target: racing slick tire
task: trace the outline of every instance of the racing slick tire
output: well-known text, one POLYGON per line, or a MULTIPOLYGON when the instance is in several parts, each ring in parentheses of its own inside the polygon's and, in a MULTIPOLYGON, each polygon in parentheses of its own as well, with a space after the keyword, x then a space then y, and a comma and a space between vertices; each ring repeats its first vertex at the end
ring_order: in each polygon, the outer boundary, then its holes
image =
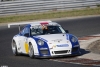
POLYGON ((34 49, 31 43, 29 45, 29 57, 33 59, 34 57, 34 49))
POLYGON ((13 54, 16 56, 19 56, 19 54, 17 50, 17 46, 14 40, 13 40, 11 45, 12 47, 13 54))

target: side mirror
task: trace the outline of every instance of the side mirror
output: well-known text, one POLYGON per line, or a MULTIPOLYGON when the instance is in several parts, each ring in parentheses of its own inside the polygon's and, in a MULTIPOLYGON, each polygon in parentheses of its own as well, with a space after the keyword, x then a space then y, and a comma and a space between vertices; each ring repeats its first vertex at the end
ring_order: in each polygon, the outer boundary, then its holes
POLYGON ((67 30, 64 31, 67 33, 69 33, 69 31, 67 30))
POLYGON ((24 36, 29 37, 29 33, 25 33, 24 36))

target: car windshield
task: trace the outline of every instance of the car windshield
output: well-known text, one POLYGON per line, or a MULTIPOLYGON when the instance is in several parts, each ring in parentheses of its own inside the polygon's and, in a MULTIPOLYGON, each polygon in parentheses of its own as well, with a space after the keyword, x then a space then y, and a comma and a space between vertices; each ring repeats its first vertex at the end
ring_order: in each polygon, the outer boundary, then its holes
POLYGON ((60 26, 34 26, 36 27, 32 27, 31 30, 31 34, 32 36, 37 35, 41 35, 50 34, 54 34, 65 33, 64 29, 60 26))

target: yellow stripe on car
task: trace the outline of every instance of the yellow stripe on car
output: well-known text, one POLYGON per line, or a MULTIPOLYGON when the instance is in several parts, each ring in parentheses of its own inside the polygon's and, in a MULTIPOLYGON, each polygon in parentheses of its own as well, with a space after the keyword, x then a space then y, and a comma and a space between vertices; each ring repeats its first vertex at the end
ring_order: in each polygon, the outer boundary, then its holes
POLYGON ((29 53, 29 47, 28 43, 25 42, 25 49, 26 53, 29 53))

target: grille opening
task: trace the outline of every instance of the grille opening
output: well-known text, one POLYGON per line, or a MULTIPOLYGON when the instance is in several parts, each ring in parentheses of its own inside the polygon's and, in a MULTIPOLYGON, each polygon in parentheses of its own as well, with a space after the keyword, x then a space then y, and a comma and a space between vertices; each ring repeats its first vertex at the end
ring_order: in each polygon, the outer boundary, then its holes
POLYGON ((59 54, 68 53, 71 51, 69 50, 64 50, 62 51, 54 51, 55 54, 59 54))
POLYGON ((41 50, 40 53, 44 55, 48 55, 49 54, 48 50, 41 50))
POLYGON ((73 49, 72 47, 72 52, 74 52, 78 51, 79 48, 78 47, 74 47, 73 49))

